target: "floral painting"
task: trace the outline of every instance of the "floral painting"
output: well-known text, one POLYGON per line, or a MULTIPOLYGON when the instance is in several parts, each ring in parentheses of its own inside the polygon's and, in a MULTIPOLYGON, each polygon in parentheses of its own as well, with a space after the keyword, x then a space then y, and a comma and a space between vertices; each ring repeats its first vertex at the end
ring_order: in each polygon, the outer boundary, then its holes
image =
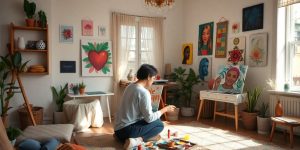
POLYGON ((213 89, 219 91, 226 93, 235 94, 244 92, 243 91, 244 83, 248 67, 249 66, 241 65, 230 65, 226 66, 222 65, 221 67, 220 65, 218 72, 217 71, 217 76, 214 83, 213 89))
POLYGON ((82 20, 82 36, 93 36, 93 21, 91 20, 82 20))
POLYGON ((228 30, 228 21, 223 21, 225 22, 221 22, 217 23, 217 27, 216 32, 217 32, 216 39, 216 46, 215 57, 218 58, 226 58, 227 46, 228 30))
POLYGON ((193 62, 193 44, 191 43, 187 43, 189 44, 183 44, 182 51, 182 64, 184 64, 191 65, 193 62))
POLYGON ((248 56, 249 58, 249 66, 256 67, 262 67, 267 65, 267 48, 268 42, 267 37, 267 33, 258 33, 260 34, 256 34, 250 35, 249 40, 250 44, 249 45, 249 52, 248 56))
POLYGON ((240 64, 244 64, 245 57, 246 41, 246 37, 242 36, 243 37, 234 37, 229 39, 228 48, 228 53, 227 58, 228 64, 232 64, 235 65, 240 64))
POLYGON ((111 42, 109 41, 89 40, 81 40, 81 57, 82 67, 81 65, 82 71, 82 76, 111 76, 113 75, 112 71, 112 57, 111 42))
POLYGON ((59 27, 60 32, 59 39, 61 43, 73 43, 73 26, 60 25, 60 29, 59 27))
POLYGON ((236 33, 235 34, 240 32, 240 23, 233 23, 232 26, 232 33, 236 33))
POLYGON ((202 81, 209 81, 211 78, 212 62, 211 60, 213 59, 210 57, 200 57, 199 65, 198 69, 199 77, 202 81))

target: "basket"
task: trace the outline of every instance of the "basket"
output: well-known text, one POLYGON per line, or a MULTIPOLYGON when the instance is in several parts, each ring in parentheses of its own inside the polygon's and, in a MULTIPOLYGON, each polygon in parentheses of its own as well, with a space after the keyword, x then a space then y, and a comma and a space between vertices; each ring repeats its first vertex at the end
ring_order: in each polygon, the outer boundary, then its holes
MULTIPOLYGON (((22 130, 26 128, 27 126, 32 125, 31 119, 29 114, 26 108, 24 107, 19 109, 18 108, 18 112, 20 121, 21 128, 22 130)), ((32 110, 33 116, 35 120, 36 124, 42 124, 43 122, 43 107, 32 107, 32 110)))

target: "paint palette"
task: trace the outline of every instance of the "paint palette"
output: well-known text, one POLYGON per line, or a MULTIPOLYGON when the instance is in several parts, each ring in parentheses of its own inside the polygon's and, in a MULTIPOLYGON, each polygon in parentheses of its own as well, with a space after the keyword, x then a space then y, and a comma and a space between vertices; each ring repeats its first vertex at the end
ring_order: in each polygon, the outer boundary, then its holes
POLYGON ((197 144, 181 139, 171 139, 173 140, 159 142, 157 145, 160 149, 176 150, 181 150, 188 149, 194 146, 195 145, 197 144))

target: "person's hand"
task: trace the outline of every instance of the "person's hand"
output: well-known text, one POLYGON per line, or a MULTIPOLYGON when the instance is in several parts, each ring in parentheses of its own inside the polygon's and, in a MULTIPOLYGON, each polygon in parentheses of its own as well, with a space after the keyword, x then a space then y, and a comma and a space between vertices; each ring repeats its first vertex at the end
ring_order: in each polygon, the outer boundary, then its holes
POLYGON ((172 112, 177 108, 173 105, 167 105, 169 106, 165 106, 165 107, 161 109, 162 113, 168 112, 172 112))
POLYGON ((218 89, 218 87, 221 81, 221 78, 219 76, 215 81, 213 88, 214 86, 214 90, 218 89))

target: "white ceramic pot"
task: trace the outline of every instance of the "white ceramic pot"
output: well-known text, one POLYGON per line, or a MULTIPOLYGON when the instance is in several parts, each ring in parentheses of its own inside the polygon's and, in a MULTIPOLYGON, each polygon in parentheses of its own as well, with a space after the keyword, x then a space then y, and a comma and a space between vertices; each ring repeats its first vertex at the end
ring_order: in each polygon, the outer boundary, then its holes
POLYGON ((66 121, 65 117, 64 112, 54 112, 54 116, 53 114, 54 120, 54 124, 62 124, 66 122, 66 121))
POLYGON ((257 132, 260 134, 269 134, 271 129, 271 120, 268 116, 268 118, 264 118, 257 116, 257 132))
POLYGON ((21 49, 25 49, 25 42, 23 37, 18 37, 18 42, 17 40, 18 46, 18 48, 21 49))
POLYGON ((190 107, 182 107, 181 110, 181 115, 187 117, 195 116, 194 115, 194 108, 190 107))
POLYGON ((167 112, 166 116, 167 114, 167 120, 170 121, 174 121, 178 120, 179 112, 180 112, 180 108, 174 108, 176 109, 172 112, 167 112))

